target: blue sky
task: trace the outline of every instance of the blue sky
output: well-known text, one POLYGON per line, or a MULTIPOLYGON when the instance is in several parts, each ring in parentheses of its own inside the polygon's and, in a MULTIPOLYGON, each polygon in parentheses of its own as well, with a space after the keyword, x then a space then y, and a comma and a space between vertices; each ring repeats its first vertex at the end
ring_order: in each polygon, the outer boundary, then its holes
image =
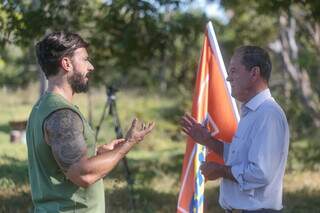
MULTIPOLYGON (((188 0, 180 0, 180 9, 186 11, 191 9, 197 9, 205 12, 208 17, 210 18, 214 18, 222 22, 222 23, 227 24, 228 22, 228 18, 226 14, 224 9, 220 6, 220 0, 192 0, 194 1, 188 0)), ((110 3, 114 0, 101 0, 106 3, 110 3)), ((154 4, 156 2, 153 0, 144 0, 154 4)), ((159 8, 160 10, 165 8, 159 8)))
POLYGON ((205 0, 196 0, 191 3, 187 4, 186 5, 186 9, 199 9, 203 11, 207 14, 208 17, 217 19, 221 21, 223 23, 227 23, 228 21, 228 19, 223 8, 220 5, 220 0, 209 1, 205 0))

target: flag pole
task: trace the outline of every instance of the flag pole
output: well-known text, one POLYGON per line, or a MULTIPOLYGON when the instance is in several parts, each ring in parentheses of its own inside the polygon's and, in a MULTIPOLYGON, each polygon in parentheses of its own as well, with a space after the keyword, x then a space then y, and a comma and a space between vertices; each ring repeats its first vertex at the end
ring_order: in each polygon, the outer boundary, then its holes
MULTIPOLYGON (((218 64, 223 75, 225 79, 226 79, 228 75, 223 60, 222 56, 217 39, 213 26, 211 21, 209 21, 207 25, 207 28, 208 36, 211 48, 214 53, 218 58, 218 64)), ((230 95, 230 100, 233 106, 233 109, 237 109, 237 107, 235 99, 230 95)), ((228 90, 228 93, 231 94, 231 87, 229 82, 228 81, 224 81, 226 86, 228 90)), ((238 122, 240 118, 238 111, 239 110, 234 110, 235 116, 237 119, 238 122)))

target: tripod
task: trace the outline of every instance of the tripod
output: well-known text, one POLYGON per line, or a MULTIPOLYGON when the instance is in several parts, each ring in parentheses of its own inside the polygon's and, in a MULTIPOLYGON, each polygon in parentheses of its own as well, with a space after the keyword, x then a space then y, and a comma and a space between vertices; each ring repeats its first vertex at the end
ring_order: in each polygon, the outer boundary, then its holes
MULTIPOLYGON (((104 107, 99 123, 96 130, 95 140, 96 142, 94 143, 97 143, 98 135, 102 124, 105 118, 107 108, 109 109, 108 114, 113 117, 114 130, 116 134, 116 138, 118 139, 123 138, 122 128, 121 127, 119 118, 116 106, 116 98, 115 94, 118 90, 111 86, 108 87, 106 84, 106 90, 107 100, 104 107)), ((126 157, 125 156, 122 160, 124 166, 127 184, 128 184, 129 192, 129 197, 130 209, 133 210, 135 209, 134 201, 133 196, 133 181, 126 157)))

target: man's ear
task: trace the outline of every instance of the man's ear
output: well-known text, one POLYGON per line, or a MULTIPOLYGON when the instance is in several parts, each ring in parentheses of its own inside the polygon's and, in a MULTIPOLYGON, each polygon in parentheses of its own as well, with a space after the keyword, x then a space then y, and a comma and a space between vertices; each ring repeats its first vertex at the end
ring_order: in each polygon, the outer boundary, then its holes
POLYGON ((71 59, 67 57, 63 57, 61 60, 60 64, 63 69, 64 70, 68 72, 71 71, 73 66, 72 67, 71 59))
POLYGON ((251 68, 251 74, 252 80, 256 81, 258 79, 261 77, 261 72, 260 74, 261 71, 259 66, 255 66, 251 68))

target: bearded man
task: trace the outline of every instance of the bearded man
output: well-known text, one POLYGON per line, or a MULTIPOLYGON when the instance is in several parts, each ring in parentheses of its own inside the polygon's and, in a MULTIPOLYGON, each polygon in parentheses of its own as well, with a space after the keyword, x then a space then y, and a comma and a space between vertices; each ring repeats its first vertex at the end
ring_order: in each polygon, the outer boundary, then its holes
POLYGON ((36 53, 38 62, 48 81, 48 88, 44 95, 35 104, 29 117, 27 129, 28 161, 29 176, 34 207, 34 212, 105 212, 105 205, 103 177, 108 174, 127 153, 153 129, 154 123, 138 125, 138 121, 135 118, 125 138, 116 140, 96 148, 94 132, 80 111, 78 107, 72 104, 73 96, 78 93, 87 91, 90 74, 95 70, 90 62, 87 50, 88 44, 78 34, 63 32, 55 32, 48 35, 36 45, 36 53))

